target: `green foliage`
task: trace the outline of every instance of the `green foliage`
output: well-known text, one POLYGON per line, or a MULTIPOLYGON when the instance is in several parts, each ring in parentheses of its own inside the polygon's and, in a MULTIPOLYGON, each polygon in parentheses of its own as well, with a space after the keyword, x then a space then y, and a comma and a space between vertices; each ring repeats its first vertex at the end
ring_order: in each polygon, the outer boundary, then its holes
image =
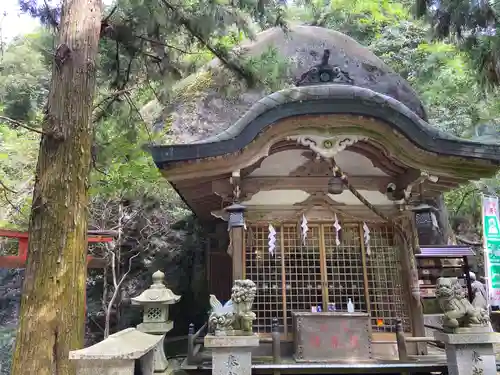
POLYGON ((36 116, 36 112, 41 108, 44 103, 47 94, 50 81, 50 72, 47 68, 45 58, 42 53, 38 53, 37 49, 44 49, 43 45, 48 43, 47 35, 42 29, 39 32, 20 37, 8 46, 0 62, 0 102, 2 105, 2 113, 9 117, 20 120, 31 120, 36 116))
POLYGON ((380 38, 373 42, 371 46, 375 53, 383 59, 412 84, 426 105, 431 123, 448 132, 457 135, 471 134, 473 127, 483 119, 486 97, 478 85, 471 71, 467 57, 454 46, 443 42, 431 42, 427 40, 428 30, 424 25, 406 22, 395 27, 386 28, 380 38))
POLYGON ((103 195, 109 198, 115 198, 138 194, 148 194, 159 195, 170 191, 170 187, 161 176, 151 157, 141 146, 151 142, 150 135, 143 126, 136 129, 127 127, 125 122, 133 120, 118 116, 108 119, 99 125, 99 130, 96 134, 96 140, 99 145, 103 145, 98 153, 98 168, 93 171, 91 178, 91 196, 103 195))
POLYGON ((243 65, 257 80, 259 84, 266 88, 270 92, 276 91, 284 88, 289 82, 283 81, 285 77, 289 76, 288 72, 290 67, 290 63, 286 58, 280 55, 277 49, 273 47, 270 47, 260 55, 253 57, 249 57, 244 60, 243 65))
POLYGON ((375 1, 367 0, 304 0, 299 3, 306 5, 297 16, 313 25, 321 26, 333 29, 349 35, 361 43, 367 45, 379 37, 385 28, 391 26, 408 19, 408 11, 401 2, 388 0, 379 0, 375 1))
POLYGON ((31 199, 31 194, 34 181, 34 174, 38 151, 39 136, 35 133, 22 129, 13 129, 0 121, 0 180, 8 189, 0 187, 0 228, 21 226, 25 227, 28 221, 31 199))
POLYGON ((500 37, 497 32, 499 24, 498 20, 500 12, 500 3, 493 1, 448 0, 444 1, 415 0, 416 15, 427 20, 432 27, 433 34, 436 38, 453 40, 459 48, 466 52, 469 57, 479 83, 486 88, 496 88, 500 83, 500 70, 498 66, 500 59, 499 49, 500 45, 500 37))

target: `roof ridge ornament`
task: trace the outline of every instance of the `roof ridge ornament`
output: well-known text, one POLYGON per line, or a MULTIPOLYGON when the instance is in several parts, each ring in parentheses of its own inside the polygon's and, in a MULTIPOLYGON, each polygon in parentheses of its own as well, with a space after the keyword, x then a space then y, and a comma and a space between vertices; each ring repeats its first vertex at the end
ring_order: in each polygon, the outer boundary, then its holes
POLYGON ((316 65, 302 75, 296 83, 296 86, 302 86, 333 83, 354 85, 354 80, 350 78, 348 72, 344 71, 338 66, 329 64, 330 53, 330 49, 325 49, 321 61, 321 63, 316 65))

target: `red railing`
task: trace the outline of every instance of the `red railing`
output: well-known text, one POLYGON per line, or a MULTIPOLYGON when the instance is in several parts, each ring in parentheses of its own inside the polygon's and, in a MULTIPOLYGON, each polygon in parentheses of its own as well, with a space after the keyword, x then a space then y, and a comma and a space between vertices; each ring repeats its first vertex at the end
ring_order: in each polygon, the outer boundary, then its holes
MULTIPOLYGON (((0 256, 0 268, 24 268, 26 263, 28 247, 29 236, 28 232, 22 232, 4 229, 0 229, 0 237, 18 239, 18 255, 8 255, 0 256)), ((113 241, 113 237, 110 232, 88 231, 88 243, 104 243, 113 241)), ((88 268, 105 268, 105 263, 104 259, 87 256, 88 268)))

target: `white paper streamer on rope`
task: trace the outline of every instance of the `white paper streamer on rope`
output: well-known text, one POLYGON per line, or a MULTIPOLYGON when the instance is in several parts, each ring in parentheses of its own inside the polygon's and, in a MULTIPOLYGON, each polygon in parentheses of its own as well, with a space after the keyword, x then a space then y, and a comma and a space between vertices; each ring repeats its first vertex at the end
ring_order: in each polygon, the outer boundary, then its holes
POLYGON ((275 253, 276 241, 276 232, 272 224, 269 224, 268 231, 269 231, 268 238, 269 240, 268 244, 269 248, 269 252, 273 257, 275 253))
POLYGON ((340 244, 339 233, 341 229, 341 226, 339 222, 336 213, 335 215, 335 221, 333 226, 334 226, 336 233, 336 237, 335 242, 336 240, 336 246, 339 246, 340 244))
POLYGON ((370 231, 368 226, 365 221, 363 224, 364 237, 364 241, 367 255, 371 255, 370 242, 370 231))
POLYGON ((307 234, 309 229, 307 223, 308 225, 308 222, 304 214, 303 214, 301 223, 302 233, 302 240, 304 245, 307 238, 307 234))

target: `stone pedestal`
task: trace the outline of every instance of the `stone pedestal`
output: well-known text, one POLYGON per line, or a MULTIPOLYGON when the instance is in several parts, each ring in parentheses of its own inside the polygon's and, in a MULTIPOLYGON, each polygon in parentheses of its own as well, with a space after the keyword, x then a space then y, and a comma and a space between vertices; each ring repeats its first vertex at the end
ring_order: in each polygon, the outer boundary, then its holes
POLYGON ((259 346, 259 339, 257 335, 239 336, 220 336, 206 335, 204 341, 204 346, 208 348, 212 349, 212 375, 251 375, 252 371, 252 349, 259 346))
POLYGON ((163 340, 162 336, 159 336, 143 333, 133 328, 129 328, 109 336, 108 338, 93 346, 80 350, 70 351, 69 355, 69 359, 75 362, 77 375, 134 375, 136 361, 140 361, 141 374, 146 375, 153 375, 155 366, 155 361, 154 354, 157 347, 161 344, 163 340))
POLYGON ((494 349, 494 344, 499 343, 500 341, 499 335, 493 332, 486 332, 483 330, 465 329, 461 332, 455 333, 449 333, 435 332, 434 337, 445 344, 449 375, 497 375, 494 349))

